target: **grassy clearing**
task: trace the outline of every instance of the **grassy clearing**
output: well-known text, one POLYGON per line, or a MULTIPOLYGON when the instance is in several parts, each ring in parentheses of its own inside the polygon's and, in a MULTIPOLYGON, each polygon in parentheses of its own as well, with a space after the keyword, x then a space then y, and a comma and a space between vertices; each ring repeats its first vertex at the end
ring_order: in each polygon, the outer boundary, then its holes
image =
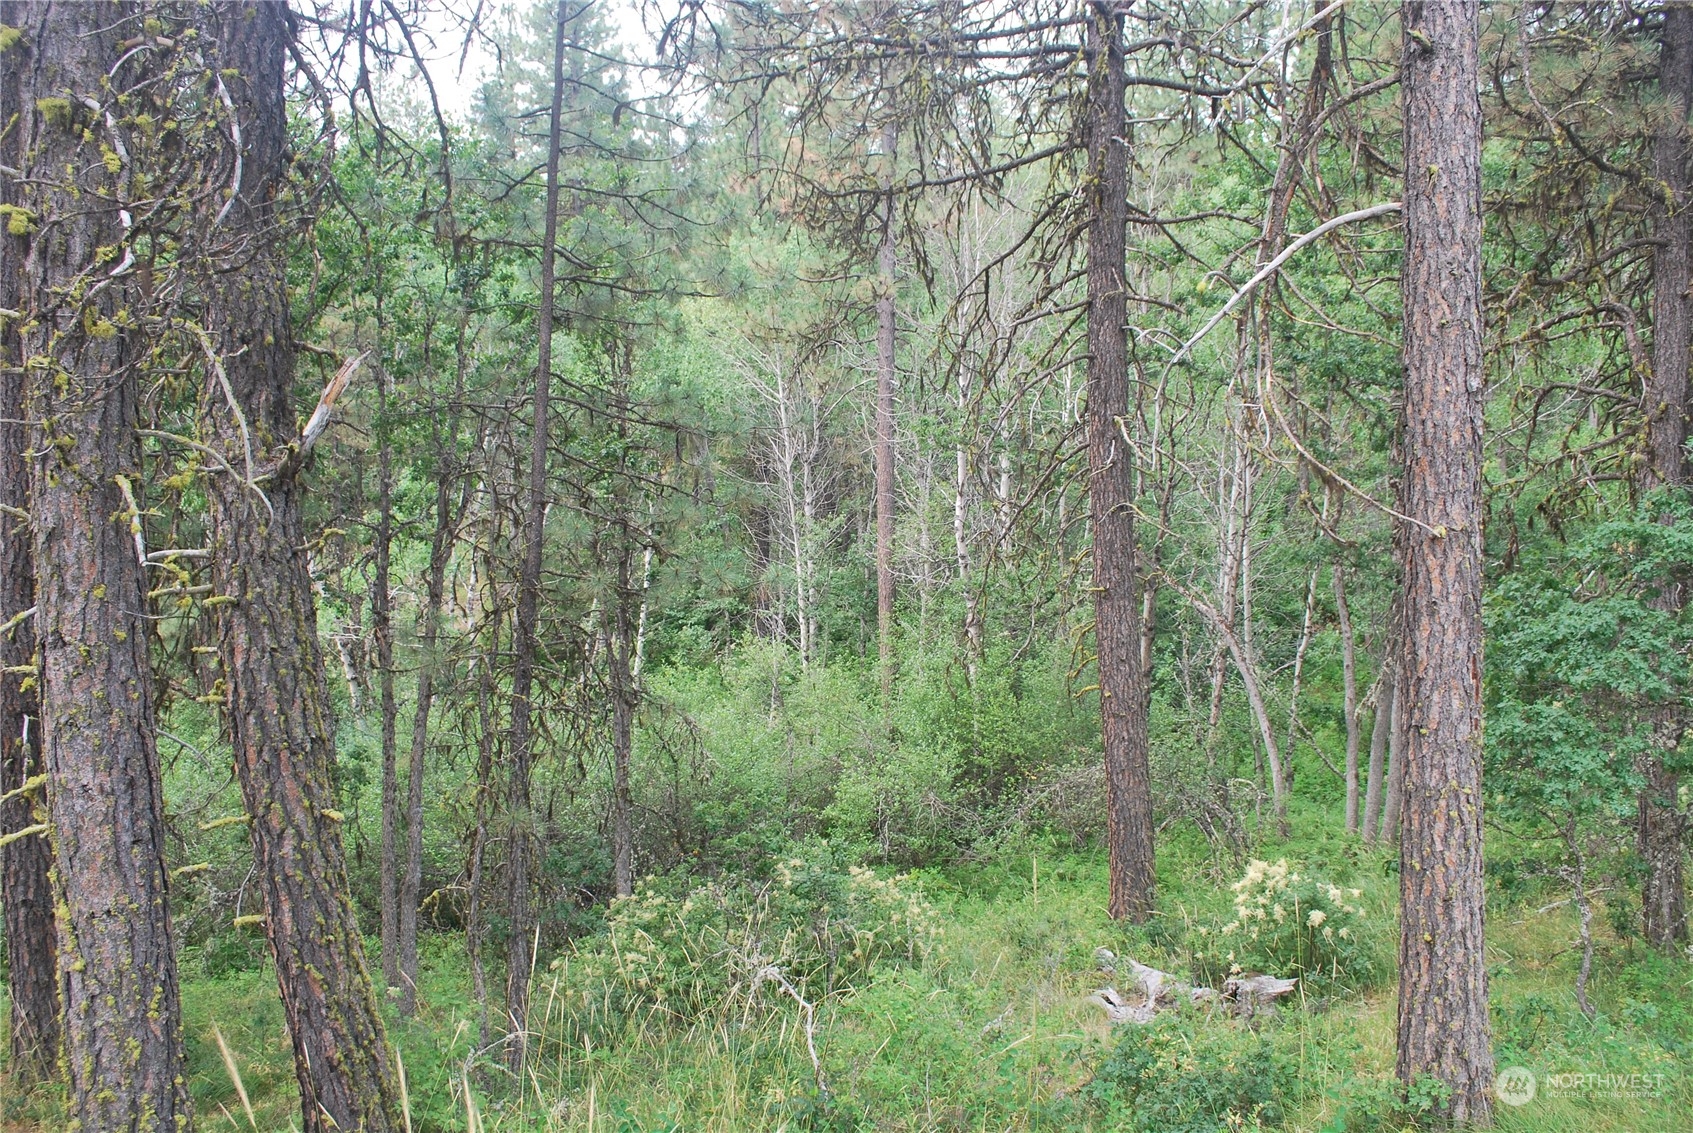
MULTIPOLYGON (((596 1003, 582 963, 568 960, 537 974, 538 1042, 524 1081, 518 1082, 478 1049, 480 1022, 457 939, 436 936, 425 953, 418 1019, 391 1024, 406 1065, 414 1126, 417 1130, 544 1130, 554 1133, 848 1129, 932 1131, 1280 1128, 1328 1132, 1409 1127, 1389 1101, 1393 1057, 1393 881, 1386 852, 1365 852, 1326 833, 1277 846, 1274 855, 1364 893, 1375 974, 1312 988, 1280 1014, 1254 1026, 1199 1011, 1185 1012, 1152 1034, 1139 1028, 1110 1029, 1086 996, 1104 983, 1092 955, 1102 945, 1167 970, 1187 972, 1199 926, 1226 920, 1236 868, 1176 834, 1161 849, 1162 916, 1144 929, 1115 925, 1103 913, 1103 863, 1046 846, 918 877, 944 931, 921 963, 886 963, 817 1006, 813 1038, 820 1063, 812 1066, 802 1010, 772 987, 733 1008, 681 1020, 656 1010, 618 1015, 596 1003), (585 1031, 584 1011, 603 1021, 585 1031)), ((1605 937, 1595 963, 1592 1021, 1576 1010, 1572 990, 1578 953, 1572 913, 1543 894, 1497 907, 1489 925, 1496 1044, 1500 1066, 1523 1065, 1540 1075, 1541 1094, 1522 1108, 1500 1107, 1498 1128, 1509 1133, 1641 1133, 1693 1129, 1693 1091, 1684 1066, 1693 1049, 1693 966, 1605 937), (1570 1082, 1562 1074, 1620 1076, 1570 1082)), ((289 1129, 296 1105, 289 1053, 269 972, 257 968, 206 978, 185 958, 188 1063, 202 1129, 249 1125, 213 1030, 224 1035, 261 1131, 289 1129)), ((7 1132, 56 1128, 57 1099, 50 1092, 5 1101, 7 1132)))

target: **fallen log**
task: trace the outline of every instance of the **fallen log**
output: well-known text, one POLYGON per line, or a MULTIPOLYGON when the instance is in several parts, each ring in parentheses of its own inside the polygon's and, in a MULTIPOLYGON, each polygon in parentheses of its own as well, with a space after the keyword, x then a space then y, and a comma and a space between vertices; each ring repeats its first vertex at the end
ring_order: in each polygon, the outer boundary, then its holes
POLYGON ((1220 990, 1191 984, 1173 975, 1140 963, 1130 958, 1119 959, 1107 948, 1096 949, 1095 958, 1102 972, 1119 974, 1134 1000, 1110 986, 1097 990, 1087 1000, 1101 1007, 1111 1024, 1150 1022, 1157 1014, 1181 1003, 1227 1003, 1244 1018, 1274 1010, 1274 1001, 1292 992, 1297 986, 1297 980, 1252 973, 1231 976, 1220 990))

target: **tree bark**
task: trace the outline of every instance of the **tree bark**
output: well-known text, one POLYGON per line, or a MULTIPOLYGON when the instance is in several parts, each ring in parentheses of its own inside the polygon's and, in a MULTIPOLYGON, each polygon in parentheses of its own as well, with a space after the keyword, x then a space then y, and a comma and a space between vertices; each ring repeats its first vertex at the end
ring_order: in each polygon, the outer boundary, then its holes
MULTIPOLYGON (((1664 5, 1659 67, 1660 88, 1672 111, 1652 142, 1652 177, 1664 196, 1654 220, 1658 240, 1653 256, 1653 348, 1644 401, 1649 411, 1647 461, 1641 466, 1640 487, 1646 491, 1658 486, 1685 487, 1689 481, 1686 457, 1690 338, 1693 334, 1693 306, 1689 297, 1693 194, 1688 169, 1687 118, 1693 103, 1693 10, 1679 3, 1664 5)), ((1681 740, 1685 722, 1677 704, 1658 707, 1654 721, 1654 749, 1638 760, 1642 784, 1637 806, 1637 845, 1645 870, 1642 892, 1643 930, 1648 943, 1671 950, 1689 939, 1684 873, 1686 818, 1678 802, 1679 777, 1662 753, 1674 750, 1681 740)), ((1658 609, 1678 613, 1686 603, 1686 584, 1677 578, 1651 600, 1658 609)))
POLYGON ((1482 523, 1481 476, 1484 393, 1481 293, 1481 122, 1479 96, 1479 6, 1469 0, 1408 0, 1402 5, 1406 246, 1402 279, 1405 375, 1404 462, 1397 538, 1403 571, 1405 626, 1401 678, 1404 781, 1400 851, 1401 918, 1396 1071, 1403 1084, 1431 1076, 1451 1089, 1443 1108, 1454 1123, 1487 1123, 1493 1077, 1485 961, 1482 801, 1482 523))
MULTIPOLYGON (((54 906, 50 877, 52 845, 45 835, 21 835, 0 849, 0 904, 3 908, 10 1010, 8 1071, 14 1084, 21 1089, 54 1076, 60 1047, 54 906)), ((17 511, 0 512, 0 621, 9 623, 36 604, 31 530, 17 515, 29 509, 25 388, 20 321, 0 316, 0 504, 17 511)), ((36 685, 18 671, 36 662, 35 620, 26 616, 0 638, 0 776, 0 828, 2 838, 46 822, 45 790, 24 790, 24 783, 42 773, 40 708, 36 685)), ((28 242, 0 224, 0 309, 21 311, 25 305, 23 275, 28 242)), ((20 42, 0 59, 0 123, 11 123, 22 111, 22 79, 28 45, 20 42)), ((13 169, 23 168, 22 130, 0 128, 0 162, 13 169)), ((15 178, 0 178, 0 204, 21 206, 20 190, 15 178)), ((18 4, 0 3, 0 24, 17 28, 24 20, 18 4)))
POLYGON ((1095 0, 1088 9, 1087 47, 1090 65, 1086 127, 1090 161, 1087 286, 1088 391, 1087 414, 1095 633, 1107 791, 1107 837, 1109 845, 1109 916, 1141 923, 1152 915, 1155 879, 1145 686, 1142 663, 1133 500, 1135 469, 1119 423, 1130 419, 1125 280, 1128 151, 1122 7, 1111 0, 1095 0))
POLYGON ((91 137, 113 146, 106 114, 133 75, 117 65, 125 38, 140 31, 131 5, 29 3, 17 8, 27 58, 21 61, 21 141, 25 167, 19 193, 34 230, 25 264, 23 353, 30 361, 27 419, 43 423, 31 439, 30 492, 43 752, 58 899, 58 976, 63 997, 66 1082, 71 1120, 86 1130, 177 1131, 190 1123, 164 851, 164 831, 139 515, 132 485, 142 484, 138 419, 140 347, 124 326, 142 297, 109 251, 128 246, 120 205, 128 197, 128 163, 109 171, 91 137))
POLYGON ((894 401, 896 370, 896 263, 894 198, 891 187, 897 137, 897 129, 891 123, 883 128, 882 145, 885 164, 881 243, 878 250, 877 339, 877 398, 875 420, 876 554, 879 658, 883 710, 888 710, 894 674, 894 621, 895 583, 893 569, 895 528, 894 401))
POLYGON ((531 696, 538 650, 537 625, 547 493, 550 393, 554 316, 556 246, 558 229, 560 144, 564 89, 565 39, 569 0, 560 0, 555 19, 554 66, 547 161, 538 325, 538 356, 533 404, 533 433, 523 530, 524 548, 516 610, 506 809, 511 832, 508 853, 508 935, 506 993, 508 1018, 518 1041, 511 1044, 507 1060, 518 1069, 525 1059, 534 916, 530 894, 533 822, 530 792, 533 762, 531 696))
POLYGON ((207 325, 222 372, 208 375, 201 403, 202 435, 227 465, 206 478, 219 642, 235 767, 249 817, 256 876, 264 897, 266 931, 292 1043, 306 1133, 351 1130, 380 1133, 403 1128, 399 1089, 349 895, 335 787, 334 736, 305 542, 293 389, 295 369, 283 250, 275 203, 287 174, 284 76, 291 26, 286 5, 215 4, 205 17, 220 77, 227 85, 243 149, 240 184, 221 230, 214 221, 202 230, 210 243, 204 282, 207 325))

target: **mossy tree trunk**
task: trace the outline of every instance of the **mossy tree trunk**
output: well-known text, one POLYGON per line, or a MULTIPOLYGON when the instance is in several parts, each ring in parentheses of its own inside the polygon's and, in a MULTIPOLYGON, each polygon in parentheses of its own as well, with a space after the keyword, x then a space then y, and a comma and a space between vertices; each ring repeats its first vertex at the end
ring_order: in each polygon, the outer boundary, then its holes
MULTIPOLYGON (((20 834, 46 821, 45 793, 39 789, 26 792, 23 785, 41 772, 39 699, 33 682, 19 670, 34 663, 36 644, 34 620, 25 616, 0 640, 0 795, 12 796, 0 804, 0 837, 19 835, 0 850, 0 905, 4 908, 10 1014, 8 1070, 19 1087, 52 1077, 59 1052, 59 1017, 49 839, 39 834, 20 834)), ((0 514, 0 621, 11 623, 36 603, 30 529, 19 517, 29 506, 21 321, 0 316, 0 504, 12 510, 0 514)), ((28 240, 0 225, 0 309, 19 311, 24 305, 22 279, 28 240)), ((21 41, 0 53, 0 123, 12 123, 23 107, 21 77, 28 45, 21 41)), ((19 129, 0 129, 0 164, 20 169, 23 159, 19 129)), ((18 182, 0 177, 0 204, 20 205, 18 182)), ((0 3, 0 25, 18 27, 23 15, 16 3, 0 3)))
POLYGON ((19 4, 25 56, 21 61, 22 201, 32 228, 24 278, 27 418, 41 423, 30 435, 30 509, 36 589, 39 683, 44 706, 42 740, 59 908, 58 972, 63 996, 66 1085, 72 1119, 85 1131, 186 1129, 190 1112, 182 1060, 177 972, 167 900, 163 818, 137 498, 142 478, 138 422, 139 360, 145 353, 132 339, 138 296, 122 253, 128 241, 121 209, 129 171, 114 137, 116 98, 131 78, 122 43, 141 31, 131 4, 19 4))
POLYGON ((239 191, 221 226, 208 222, 204 288, 208 328, 223 374, 209 374, 202 396, 201 427, 205 442, 223 456, 225 467, 206 476, 212 568, 229 727, 265 912, 265 926, 294 1052, 304 1128, 310 1133, 344 1130, 380 1133, 403 1128, 399 1088, 348 891, 339 812, 335 807, 333 731, 303 531, 293 386, 295 361, 276 199, 287 173, 284 74, 291 19, 284 4, 218 3, 206 14, 204 27, 232 104, 244 150, 239 191))

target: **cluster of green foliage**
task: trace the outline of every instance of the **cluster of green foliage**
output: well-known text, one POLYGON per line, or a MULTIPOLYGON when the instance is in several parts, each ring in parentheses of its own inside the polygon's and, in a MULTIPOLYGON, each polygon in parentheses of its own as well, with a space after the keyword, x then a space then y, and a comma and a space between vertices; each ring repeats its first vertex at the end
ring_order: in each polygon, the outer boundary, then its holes
POLYGON ((779 860, 764 883, 734 877, 702 885, 649 877, 633 896, 615 900, 606 913, 603 931, 584 939, 552 963, 558 990, 592 1027, 602 1029, 655 1011, 679 1022, 746 1015, 787 991, 809 1002, 850 993, 882 962, 920 963, 941 933, 934 911, 908 877, 880 877, 863 865, 839 866, 825 847, 813 847, 811 854, 779 860))

